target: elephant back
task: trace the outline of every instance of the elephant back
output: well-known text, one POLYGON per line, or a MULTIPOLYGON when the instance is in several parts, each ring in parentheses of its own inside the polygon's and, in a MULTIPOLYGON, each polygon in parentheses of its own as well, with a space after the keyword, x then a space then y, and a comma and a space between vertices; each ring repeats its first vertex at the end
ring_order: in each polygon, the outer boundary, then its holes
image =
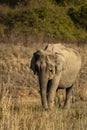
POLYGON ((45 51, 55 54, 53 53, 61 53, 59 54, 63 55, 65 61, 64 66, 65 70, 64 68, 64 71, 62 71, 62 74, 59 85, 61 87, 62 85, 63 89, 65 87, 66 89, 66 86, 69 87, 74 83, 81 67, 81 58, 79 54, 76 50, 74 50, 71 48, 66 47, 61 44, 50 44, 46 46, 45 51))

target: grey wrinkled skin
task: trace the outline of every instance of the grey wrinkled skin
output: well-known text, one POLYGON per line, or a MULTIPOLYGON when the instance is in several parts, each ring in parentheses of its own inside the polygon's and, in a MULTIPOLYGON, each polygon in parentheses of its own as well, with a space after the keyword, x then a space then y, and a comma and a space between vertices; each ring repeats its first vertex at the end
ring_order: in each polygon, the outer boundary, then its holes
POLYGON ((61 89, 65 89, 66 91, 66 95, 65 104, 64 102, 65 107, 69 108, 70 106, 70 101, 72 97, 72 92, 73 86, 75 82, 77 76, 81 67, 81 58, 78 52, 70 48, 67 48, 61 44, 49 44, 44 48, 46 49, 36 51, 33 55, 32 59, 31 60, 31 64, 30 68, 33 70, 34 74, 37 74, 38 76, 40 88, 40 92, 41 96, 42 105, 46 110, 48 109, 52 109, 54 105, 54 101, 56 93, 56 90, 61 89))

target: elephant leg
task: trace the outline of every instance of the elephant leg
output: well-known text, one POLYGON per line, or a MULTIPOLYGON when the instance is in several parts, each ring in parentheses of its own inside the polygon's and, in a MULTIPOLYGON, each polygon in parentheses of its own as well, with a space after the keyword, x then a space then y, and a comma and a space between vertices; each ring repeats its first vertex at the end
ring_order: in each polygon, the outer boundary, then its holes
POLYGON ((56 90, 57 90, 60 78, 60 74, 59 76, 54 76, 56 77, 52 80, 52 84, 49 91, 48 96, 48 105, 49 109, 52 109, 54 104, 55 94, 56 96, 56 90))
POLYGON ((71 103, 72 99, 72 94, 73 84, 70 88, 66 88, 66 97, 65 104, 65 108, 70 108, 71 103))
POLYGON ((64 102, 66 97, 66 91, 65 90, 67 89, 58 89, 57 93, 58 101, 58 105, 59 107, 63 107, 64 106, 64 102))
POLYGON ((58 91, 57 89, 55 98, 54 102, 56 107, 60 107, 60 100, 58 91))

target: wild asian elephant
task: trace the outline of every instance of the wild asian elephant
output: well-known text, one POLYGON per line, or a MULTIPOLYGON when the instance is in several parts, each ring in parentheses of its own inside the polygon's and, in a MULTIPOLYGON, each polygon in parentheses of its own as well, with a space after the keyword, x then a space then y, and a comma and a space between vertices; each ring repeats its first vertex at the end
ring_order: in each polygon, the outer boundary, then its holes
POLYGON ((76 50, 69 48, 68 48, 61 44, 49 44, 44 48, 46 49, 41 49, 37 51, 33 54, 33 56, 31 60, 31 64, 30 68, 33 70, 34 74, 37 74, 38 76, 40 88, 40 92, 41 96, 42 105, 47 111, 47 109, 51 109, 53 108, 56 91, 56 90, 60 89, 64 89, 66 90, 66 94, 65 107, 69 107, 70 106, 70 102, 72 95, 72 89, 75 82, 77 76, 80 70, 81 66, 81 58, 79 54, 76 50))

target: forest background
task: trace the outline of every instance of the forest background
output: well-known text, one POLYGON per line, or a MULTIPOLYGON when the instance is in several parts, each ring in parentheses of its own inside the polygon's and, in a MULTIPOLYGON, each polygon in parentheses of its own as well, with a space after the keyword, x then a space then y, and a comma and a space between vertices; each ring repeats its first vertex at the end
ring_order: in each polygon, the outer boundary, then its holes
POLYGON ((84 43, 87 42, 87 0, 41 0, 14 0, 16 1, 10 0, 0 0, 0 41, 2 42, 6 42, 6 43, 10 41, 12 43, 20 42, 24 42, 24 44, 28 43, 29 41, 32 42, 53 42, 63 41, 66 42, 80 42, 84 43))

